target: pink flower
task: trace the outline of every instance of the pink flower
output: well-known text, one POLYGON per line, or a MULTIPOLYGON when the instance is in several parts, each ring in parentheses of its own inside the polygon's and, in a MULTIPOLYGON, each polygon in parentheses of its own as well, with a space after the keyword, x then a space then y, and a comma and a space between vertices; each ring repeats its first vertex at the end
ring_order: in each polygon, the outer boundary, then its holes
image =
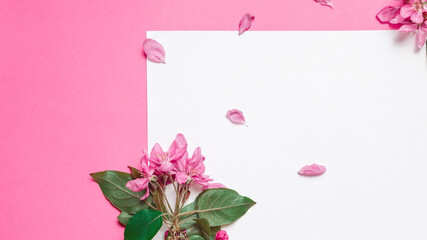
POLYGON ((143 191, 145 188, 146 192, 141 198, 141 200, 142 200, 146 199, 149 195, 149 184, 151 181, 154 175, 153 174, 155 170, 155 166, 149 163, 148 159, 148 155, 144 150, 143 158, 142 156, 141 163, 142 168, 141 173, 142 177, 130 181, 126 183, 126 187, 135 192, 143 191))
POLYGON ((178 134, 168 150, 168 152, 164 152, 161 147, 158 143, 155 144, 151 152, 150 157, 151 162, 157 165, 158 169, 161 173, 168 173, 173 170, 173 163, 181 158, 186 154, 187 150, 187 143, 185 138, 183 134, 178 134))
POLYGON ((195 150, 191 158, 183 157, 176 161, 176 179, 180 184, 184 184, 191 180, 203 186, 208 186, 210 181, 213 181, 206 175, 202 175, 205 171, 204 161, 205 157, 201 155, 201 150, 198 146, 195 150))
POLYGON ((229 237, 226 231, 224 230, 220 230, 222 231, 218 231, 216 235, 215 240, 229 240, 229 237))
POLYGON ((399 30, 400 32, 411 33, 416 33, 417 43, 418 48, 422 48, 426 42, 427 36, 427 26, 426 24, 422 25, 416 24, 404 24, 406 25, 402 25, 399 30))
POLYGON ((377 18, 383 23, 387 23, 391 21, 393 19, 398 15, 400 16, 399 12, 401 8, 392 6, 388 6, 384 8, 377 14, 377 18))
POLYGON ((412 22, 419 24, 423 23, 424 22, 424 18, 423 13, 427 11, 427 6, 426 8, 425 4, 427 0, 409 0, 406 4, 401 7, 400 14, 403 18, 410 18, 412 22))

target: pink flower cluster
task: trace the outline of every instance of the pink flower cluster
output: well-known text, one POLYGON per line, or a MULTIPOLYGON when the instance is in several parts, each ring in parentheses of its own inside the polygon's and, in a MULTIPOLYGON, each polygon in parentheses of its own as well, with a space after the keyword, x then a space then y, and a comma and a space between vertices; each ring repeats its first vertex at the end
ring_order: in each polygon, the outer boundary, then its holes
POLYGON ((141 199, 142 200, 146 199, 150 193, 149 189, 150 183, 158 181, 160 179, 174 180, 181 184, 190 184, 193 182, 203 186, 203 189, 218 188, 225 188, 224 185, 217 183, 212 183, 213 179, 204 174, 205 170, 204 162, 205 158, 201 153, 201 150, 198 146, 190 159, 188 156, 186 139, 183 134, 178 134, 166 153, 159 144, 155 144, 149 156, 145 150, 141 162, 142 169, 140 171, 141 177, 130 181, 126 185, 126 187, 135 192, 146 190, 146 192, 141 199))
POLYGON ((399 32, 412 33, 416 33, 417 43, 417 47, 422 48, 426 42, 427 34, 427 0, 403 0, 403 4, 399 6, 388 6, 384 8, 377 14, 377 18, 384 23, 388 23, 400 26, 399 32))

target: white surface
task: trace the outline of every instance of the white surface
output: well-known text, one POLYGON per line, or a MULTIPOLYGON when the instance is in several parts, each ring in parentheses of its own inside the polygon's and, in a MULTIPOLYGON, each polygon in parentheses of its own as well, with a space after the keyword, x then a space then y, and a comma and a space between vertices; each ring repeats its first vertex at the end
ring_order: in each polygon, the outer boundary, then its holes
POLYGON ((425 240, 427 235, 427 71, 425 49, 414 53, 414 37, 402 38, 392 31, 348 32, 249 32, 238 37, 236 32, 149 32, 147 36, 164 44, 167 65, 148 63, 148 124, 150 149, 156 141, 168 148, 176 133, 183 132, 189 143, 189 151, 200 145, 206 158, 207 173, 220 182, 255 200, 257 204, 242 218, 227 228, 231 240, 263 239, 320 240, 425 240), (323 164, 329 169, 322 177, 306 178, 296 174, 302 166, 313 163, 323 164), (246 116, 248 127, 231 124, 225 117, 226 111, 232 108, 241 109, 246 116))

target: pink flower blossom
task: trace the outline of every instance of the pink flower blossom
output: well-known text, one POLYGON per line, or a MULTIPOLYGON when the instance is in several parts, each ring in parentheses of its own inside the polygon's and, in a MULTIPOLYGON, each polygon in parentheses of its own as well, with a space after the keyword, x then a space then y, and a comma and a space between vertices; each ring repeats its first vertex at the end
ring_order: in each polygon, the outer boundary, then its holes
POLYGON ((216 235, 215 240, 229 240, 229 237, 226 231, 224 230, 220 230, 222 231, 218 231, 216 235))
POLYGON ((425 5, 427 1, 427 0, 408 0, 405 5, 402 6, 400 11, 400 15, 404 18, 410 18, 413 23, 420 24, 424 22, 424 18, 423 14, 427 9, 425 5))
POLYGON ((135 192, 137 192, 141 191, 145 189, 146 190, 145 194, 141 197, 141 201, 142 200, 146 199, 149 195, 149 184, 151 181, 154 175, 153 174, 155 170, 155 166, 149 163, 148 156, 148 154, 144 151, 143 157, 141 158, 141 162, 142 170, 140 171, 142 176, 141 178, 138 178, 130 181, 126 183, 126 187, 135 192))
POLYGON ((416 24, 404 24, 406 25, 402 25, 399 30, 400 32, 409 33, 414 33, 416 34, 417 44, 418 48, 422 48, 426 42, 427 36, 427 26, 426 24, 422 25, 416 24))
POLYGON ((183 134, 178 134, 168 150, 168 152, 164 152, 160 145, 156 143, 153 148, 150 155, 150 159, 152 163, 156 164, 160 173, 168 173, 173 170, 173 163, 180 159, 186 154, 187 150, 187 143, 185 138, 183 134))
POLYGON ((205 167, 204 163, 205 157, 201 155, 201 150, 198 146, 195 150, 191 158, 186 158, 184 157, 177 160, 175 168, 176 168, 176 180, 181 184, 187 183, 190 179, 197 183, 203 186, 208 186, 213 179, 211 179, 206 175, 202 174, 205 172, 205 167))

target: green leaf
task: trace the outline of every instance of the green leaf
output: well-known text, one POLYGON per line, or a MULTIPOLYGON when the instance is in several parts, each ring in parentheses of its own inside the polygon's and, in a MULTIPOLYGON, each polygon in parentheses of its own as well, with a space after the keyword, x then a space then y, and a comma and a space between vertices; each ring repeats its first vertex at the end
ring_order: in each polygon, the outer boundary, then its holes
POLYGON ((131 215, 125 212, 121 212, 118 217, 117 217, 119 221, 122 225, 126 226, 128 222, 133 216, 134 215, 131 215))
POLYGON ((181 209, 181 213, 193 211, 195 210, 195 206, 196 206, 195 202, 193 202, 185 206, 181 209))
POLYGON ((204 240, 204 238, 198 235, 193 235, 189 237, 189 240, 204 240))
POLYGON ((124 234, 126 240, 151 240, 157 233, 161 227, 163 222, 162 221, 161 212, 156 210, 150 209, 144 209, 137 213, 131 218, 126 226, 124 234))
POLYGON ((206 219, 202 218, 197 218, 199 219, 194 219, 194 220, 198 225, 203 234, 205 239, 209 240, 210 239, 211 231, 209 223, 206 219))
POLYGON ((245 214, 248 210, 251 207, 256 203, 252 200, 250 198, 239 195, 236 191, 229 189, 222 188, 220 189, 210 189, 206 190, 200 194, 199 198, 196 204, 196 209, 198 210, 198 214, 200 218, 205 218, 209 222, 210 226, 221 226, 231 224, 245 214))
POLYGON ((151 197, 147 198, 145 201, 141 201, 140 199, 146 191, 134 192, 127 188, 126 185, 127 182, 133 179, 131 175, 127 173, 115 171, 104 171, 90 174, 94 180, 98 183, 103 193, 108 200, 117 208, 123 212, 126 212, 130 214, 134 214, 139 211, 143 209, 147 209, 148 205, 144 202, 146 201, 151 203, 151 197))
POLYGON ((137 169, 133 167, 129 166, 127 167, 130 168, 131 172, 131 176, 135 179, 137 178, 141 178, 142 176, 141 172, 137 169))

